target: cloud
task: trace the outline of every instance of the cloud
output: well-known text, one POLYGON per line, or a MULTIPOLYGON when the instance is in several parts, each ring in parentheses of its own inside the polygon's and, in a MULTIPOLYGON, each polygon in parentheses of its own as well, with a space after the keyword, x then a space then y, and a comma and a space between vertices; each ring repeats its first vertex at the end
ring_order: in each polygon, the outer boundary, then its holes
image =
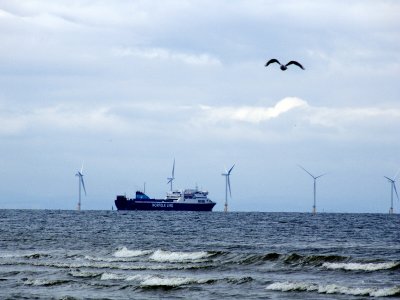
POLYGON ((349 125, 361 126, 369 124, 384 123, 390 120, 395 121, 400 118, 400 108, 363 107, 353 107, 337 108, 317 107, 313 107, 309 109, 311 113, 303 118, 307 119, 310 123, 310 124, 328 127, 333 127, 342 128, 349 125))
POLYGON ((81 107, 71 107, 64 105, 58 105, 56 106, 44 107, 35 109, 31 111, 4 111, 2 112, 0 108, 0 135, 6 136, 23 134, 28 131, 39 132, 43 134, 54 131, 74 131, 97 132, 109 131, 119 132, 124 131, 128 128, 128 124, 121 118, 113 114, 108 107, 98 107, 90 109, 85 109, 81 107))
POLYGON ((136 134, 145 132, 156 136, 164 134, 160 132, 160 128, 168 129, 170 136, 181 135, 183 131, 209 135, 217 132, 221 136, 225 130, 232 137, 238 136, 253 135, 256 130, 261 134, 266 129, 263 124, 276 120, 273 126, 268 126, 268 134, 282 134, 290 129, 287 124, 297 124, 310 134, 314 130, 330 134, 333 130, 339 130, 344 136, 355 132, 367 135, 372 131, 380 130, 385 131, 387 126, 393 128, 400 125, 400 108, 370 107, 323 107, 310 105, 307 101, 297 97, 286 97, 272 106, 230 106, 182 105, 159 103, 129 103, 97 107, 59 105, 36 108, 31 111, 21 110, 11 110, 0 107, 0 135, 6 136, 13 135, 20 135, 29 131, 46 133, 55 131, 96 133, 109 132, 127 134, 136 134))
POLYGON ((288 97, 279 101, 272 107, 252 107, 248 106, 240 107, 219 107, 201 106, 201 109, 205 112, 209 119, 215 122, 225 120, 242 121, 252 123, 259 123, 271 119, 276 118, 285 113, 297 108, 303 108, 308 107, 307 102, 299 98, 293 97, 288 97))
POLYGON ((181 52, 178 52, 163 48, 142 48, 134 47, 130 48, 124 47, 126 48, 114 48, 113 52, 115 56, 124 57, 129 56, 148 59, 165 60, 170 60, 182 62, 186 64, 193 65, 222 65, 219 59, 210 55, 205 53, 199 54, 193 54, 181 52))

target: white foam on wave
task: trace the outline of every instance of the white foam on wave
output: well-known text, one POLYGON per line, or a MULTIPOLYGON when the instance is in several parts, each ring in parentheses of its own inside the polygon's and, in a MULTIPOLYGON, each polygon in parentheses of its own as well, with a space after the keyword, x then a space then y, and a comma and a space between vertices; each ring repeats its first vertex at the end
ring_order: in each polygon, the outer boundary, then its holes
POLYGON ((184 285, 192 283, 194 281, 190 278, 181 278, 177 277, 173 278, 168 278, 152 277, 141 282, 141 286, 145 287, 148 286, 171 286, 171 287, 184 285))
POLYGON ((68 282, 69 281, 63 280, 56 280, 38 279, 29 279, 24 282, 25 285, 38 286, 51 286, 61 284, 68 282))
POLYGON ((121 274, 111 273, 106 273, 108 272, 101 274, 100 280, 122 280, 126 279, 126 276, 125 276, 121 274))
POLYGON ((380 297, 391 296, 396 295, 400 293, 400 286, 388 287, 389 288, 363 287, 349 287, 337 285, 336 284, 322 285, 312 283, 302 282, 277 282, 271 284, 266 287, 267 290, 270 290, 286 292, 296 291, 317 292, 323 294, 340 294, 358 296, 363 296, 380 297))
POLYGON ((324 263, 322 266, 328 269, 333 269, 331 270, 340 269, 351 271, 366 271, 370 272, 375 271, 390 269, 395 267, 399 265, 399 263, 393 262, 388 262, 384 263, 324 263))
POLYGON ((206 252, 202 251, 198 252, 173 252, 160 250, 156 250, 150 257, 150 259, 155 261, 162 262, 178 262, 196 260, 202 259, 207 257, 211 255, 210 254, 206 252))
POLYGON ((191 284, 196 283, 205 283, 208 281, 205 279, 199 279, 184 277, 169 277, 165 278, 157 276, 152 276, 148 278, 141 281, 140 285, 143 287, 152 287, 163 286, 174 287, 191 284))
POLYGON ((100 280, 118 280, 131 281, 135 281, 142 287, 158 287, 163 286, 170 287, 174 287, 196 283, 200 284, 207 283, 207 279, 183 277, 163 277, 156 275, 144 275, 140 274, 130 275, 126 275, 114 273, 102 273, 100 280))
POLYGON ((146 255, 151 253, 151 251, 141 250, 130 250, 125 247, 123 247, 115 252, 113 255, 115 257, 119 258, 123 258, 136 257, 146 255))

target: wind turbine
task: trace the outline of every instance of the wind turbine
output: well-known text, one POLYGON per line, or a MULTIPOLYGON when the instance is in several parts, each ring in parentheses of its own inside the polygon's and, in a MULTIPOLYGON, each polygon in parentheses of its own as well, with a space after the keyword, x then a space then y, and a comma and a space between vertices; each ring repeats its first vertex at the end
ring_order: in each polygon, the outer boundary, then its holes
POLYGON ((81 209, 81 186, 82 186, 86 196, 86 191, 84 182, 83 177, 83 162, 82 165, 81 170, 74 175, 78 177, 79 191, 79 198, 77 206, 77 210, 80 211, 81 209))
POLYGON ((391 184, 391 206, 389 210, 389 214, 393 214, 394 213, 393 208, 393 191, 395 191, 397 198, 399 201, 399 196, 397 192, 395 181, 397 176, 398 175, 400 170, 395 174, 396 175, 392 178, 390 178, 386 176, 384 176, 391 184))
POLYGON ((173 163, 172 173, 171 177, 167 178, 168 181, 167 184, 170 184, 170 189, 172 193, 173 187, 173 180, 175 179, 174 175, 175 163, 175 157, 173 163))
POLYGON ((228 188, 229 190, 230 197, 232 197, 231 194, 230 180, 230 176, 231 172, 235 165, 235 163, 227 172, 225 169, 225 173, 224 173, 220 175, 225 176, 226 181, 225 192, 225 197, 224 212, 227 212, 228 210, 228 188))
POLYGON ((306 172, 313 178, 314 182, 314 197, 313 208, 312 213, 315 214, 316 214, 316 180, 321 177, 327 174, 325 173, 324 173, 318 176, 315 176, 313 175, 303 167, 300 164, 299 167, 303 169, 306 172))

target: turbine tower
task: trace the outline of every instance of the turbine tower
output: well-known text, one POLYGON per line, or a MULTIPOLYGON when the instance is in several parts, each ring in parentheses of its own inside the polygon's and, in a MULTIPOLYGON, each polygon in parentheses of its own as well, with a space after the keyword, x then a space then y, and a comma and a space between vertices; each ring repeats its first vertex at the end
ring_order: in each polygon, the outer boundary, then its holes
POLYGON ((170 189, 172 193, 173 187, 173 180, 175 179, 174 175, 175 163, 175 157, 173 163, 172 173, 171 177, 167 178, 168 182, 167 180, 167 184, 170 184, 170 189))
POLYGON ((325 173, 318 176, 315 176, 313 175, 303 167, 300 164, 299 167, 303 169, 306 172, 313 178, 314 182, 314 188, 313 186, 314 191, 313 208, 312 213, 315 214, 316 214, 316 180, 321 177, 327 174, 325 173))
POLYGON ((227 212, 228 210, 228 188, 229 190, 230 198, 231 196, 230 178, 230 176, 231 172, 235 165, 235 163, 227 172, 225 169, 225 173, 224 173, 220 175, 225 176, 226 181, 225 190, 225 197, 224 212, 227 212))
POLYGON ((396 178, 400 170, 395 174, 396 175, 392 178, 390 178, 386 176, 384 176, 391 184, 391 205, 389 210, 389 214, 393 214, 394 213, 393 208, 393 191, 395 192, 398 200, 399 200, 399 196, 397 192, 396 183, 395 185, 396 179, 396 178))
POLYGON ((80 211, 81 209, 81 188, 82 186, 86 196, 86 191, 84 182, 83 177, 83 162, 82 165, 81 170, 77 172, 75 176, 79 177, 78 178, 79 192, 79 198, 77 206, 77 210, 80 211))

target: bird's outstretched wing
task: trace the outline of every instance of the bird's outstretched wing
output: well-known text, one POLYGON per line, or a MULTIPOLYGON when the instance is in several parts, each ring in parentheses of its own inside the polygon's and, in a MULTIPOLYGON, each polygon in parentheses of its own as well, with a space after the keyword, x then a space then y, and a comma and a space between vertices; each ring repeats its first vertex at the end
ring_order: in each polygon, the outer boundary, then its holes
POLYGON ((292 64, 293 64, 299 67, 304 70, 305 69, 301 64, 296 61, 291 61, 289 62, 285 65, 286 67, 292 64))
POLYGON ((269 64, 274 63, 278 63, 280 65, 282 64, 276 59, 270 59, 265 65, 266 68, 269 64))

